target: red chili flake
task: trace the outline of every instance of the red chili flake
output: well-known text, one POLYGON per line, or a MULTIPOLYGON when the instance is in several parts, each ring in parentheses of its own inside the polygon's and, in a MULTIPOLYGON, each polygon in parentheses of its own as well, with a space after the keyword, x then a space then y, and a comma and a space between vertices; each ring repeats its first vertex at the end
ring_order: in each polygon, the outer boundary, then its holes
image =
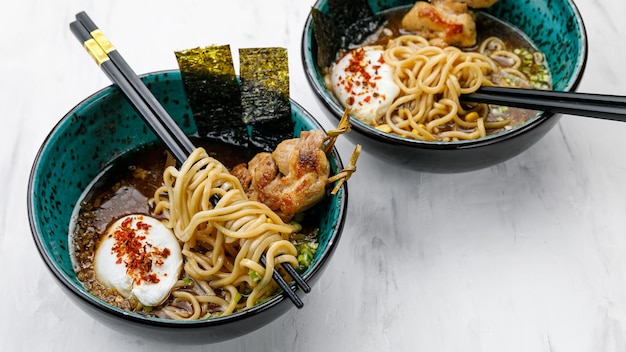
MULTIPOLYGON (((113 233, 113 236, 116 242, 112 248, 112 252, 116 255, 117 259, 116 264, 126 263, 126 273, 134 280, 135 284, 139 285, 144 282, 158 283, 160 280, 155 273, 151 273, 153 262, 157 265, 163 265, 163 260, 171 254, 169 248, 160 249, 160 248, 144 243, 146 236, 137 232, 139 231, 148 232, 152 225, 137 220, 135 229, 132 225, 133 221, 132 217, 127 217, 113 233)), ((136 219, 143 220, 142 216, 136 219)))
POLYGON ((150 225, 140 221, 138 222, 137 223, 137 229, 140 230, 148 231, 150 227, 150 225))
POLYGON ((350 60, 349 65, 345 68, 346 72, 350 72, 356 74, 360 74, 367 82, 370 78, 370 74, 363 68, 368 64, 364 62, 365 54, 365 50, 362 48, 358 48, 352 51, 352 57, 350 60))

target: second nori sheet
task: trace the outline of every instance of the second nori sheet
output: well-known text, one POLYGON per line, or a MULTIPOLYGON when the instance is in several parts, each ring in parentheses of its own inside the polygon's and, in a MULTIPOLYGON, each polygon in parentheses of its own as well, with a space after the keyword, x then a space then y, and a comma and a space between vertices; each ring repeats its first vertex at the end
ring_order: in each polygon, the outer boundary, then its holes
POLYGON ((279 142, 286 139, 293 138, 293 129, 294 125, 291 119, 291 105, 289 97, 289 73, 287 48, 247 48, 239 50, 240 64, 241 96, 243 122, 251 127, 250 141, 256 146, 268 151, 275 149, 279 142))

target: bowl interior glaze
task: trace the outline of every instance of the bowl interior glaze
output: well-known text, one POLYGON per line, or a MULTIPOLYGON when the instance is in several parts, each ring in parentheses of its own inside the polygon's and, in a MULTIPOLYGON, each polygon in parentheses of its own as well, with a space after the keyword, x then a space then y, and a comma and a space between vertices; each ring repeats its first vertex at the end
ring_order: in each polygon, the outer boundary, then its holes
MULTIPOLYGON (((116 328, 121 320, 141 325, 135 332, 150 338, 170 339, 177 334, 191 342, 207 342, 205 336, 215 341, 238 336, 260 327, 243 324, 226 334, 221 334, 219 329, 210 332, 199 330, 242 321, 250 316, 261 315, 280 303, 282 308, 270 313, 271 317, 262 319, 269 322, 291 307, 289 300, 279 295, 249 310, 224 317, 200 321, 188 322, 148 318, 107 305, 87 292, 76 278, 68 250, 68 232, 74 209, 82 194, 96 176, 112 161, 139 147, 158 142, 156 137, 125 99, 116 87, 110 86, 88 97, 62 118, 50 133, 41 147, 32 167, 28 190, 28 211, 33 238, 43 260, 61 285, 79 305, 90 313, 94 310, 103 314, 111 327, 116 328), (192 325, 193 335, 185 334, 183 330, 192 325), (151 327, 157 328, 157 334, 151 327)), ((303 276, 310 284, 319 275, 331 255, 342 232, 347 204, 347 188, 344 184, 335 196, 325 198, 321 204, 321 217, 319 234, 320 244, 313 263, 303 276)), ((180 71, 165 71, 146 75, 141 78, 173 118, 189 136, 197 132, 183 87, 180 71)), ((294 136, 305 130, 322 129, 321 125, 298 104, 291 100, 292 119, 295 123, 294 136)), ((336 173, 344 167, 335 149, 330 158, 332 173, 336 173)))
MULTIPOLYGON (((552 75, 554 90, 571 91, 577 87, 583 74, 587 58, 587 40, 585 27, 577 8, 572 0, 500 0, 490 8, 480 10, 492 15, 519 29, 546 55, 552 75)), ((548 128, 524 143, 517 143, 506 152, 487 154, 484 160, 467 160, 467 157, 457 157, 445 152, 481 148, 510 138, 516 138, 552 117, 559 118, 550 113, 538 113, 535 117, 523 124, 509 131, 491 135, 476 140, 448 142, 428 142, 408 139, 395 135, 384 133, 354 118, 350 119, 353 127, 359 136, 348 134, 348 138, 356 137, 355 141, 364 144, 363 151, 413 169, 436 172, 454 172, 467 171, 492 165, 512 157, 524 150, 547 132, 548 128), (429 167, 427 163, 436 158, 443 158, 440 163, 429 167), (463 159, 464 163, 454 164, 457 159, 463 159), (433 156, 426 151, 437 151, 433 156), (414 156, 422 160, 411 160, 414 156)), ((312 16, 309 16, 304 26, 301 51, 303 65, 308 81, 321 104, 333 118, 338 119, 342 116, 344 109, 333 95, 325 88, 323 72, 316 62, 317 43, 314 37, 312 16)), ((371 0, 367 1, 374 12, 384 11, 391 8, 412 5, 416 1, 398 0, 371 0)), ((318 0, 313 6, 326 14, 329 10, 328 0, 318 0)), ((554 125, 555 120, 548 123, 554 125)), ((472 154, 471 158, 479 157, 472 154)))

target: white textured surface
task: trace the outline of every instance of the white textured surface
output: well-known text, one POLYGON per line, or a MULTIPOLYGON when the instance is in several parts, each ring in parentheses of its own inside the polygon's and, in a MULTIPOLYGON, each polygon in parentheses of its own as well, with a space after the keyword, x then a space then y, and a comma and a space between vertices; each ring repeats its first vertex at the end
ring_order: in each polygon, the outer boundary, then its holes
MULTIPOLYGON (((488 169, 456 175, 433 175, 399 169, 362 154, 357 174, 350 180, 349 215, 342 240, 329 267, 311 293, 303 297, 305 308, 292 311, 268 326, 242 338, 214 345, 177 347, 176 351, 374 351, 381 350, 452 351, 626 351, 626 158, 622 150, 626 124, 565 116, 543 140, 515 159, 488 169)), ((68 24, 81 9, 88 12, 138 73, 177 68, 173 51, 212 44, 229 44, 233 47, 281 46, 289 48, 292 97, 316 116, 329 129, 335 121, 325 117, 305 79, 300 62, 300 37, 312 0, 225 1, 50 1, 20 0, 4 6, 0 14, 0 109, 3 123, 0 153, 0 265, 0 351, 171 351, 173 346, 155 344, 114 332, 91 319, 63 295, 39 257, 30 234, 26 209, 26 190, 30 167, 39 146, 53 125, 80 100, 110 83, 69 32, 68 24)), ((626 28, 623 24, 626 5, 622 0, 577 0, 577 4, 586 23, 589 37, 589 61, 579 91, 617 94, 626 93, 626 28)), ((346 161, 354 146, 342 139, 337 146, 346 161)))

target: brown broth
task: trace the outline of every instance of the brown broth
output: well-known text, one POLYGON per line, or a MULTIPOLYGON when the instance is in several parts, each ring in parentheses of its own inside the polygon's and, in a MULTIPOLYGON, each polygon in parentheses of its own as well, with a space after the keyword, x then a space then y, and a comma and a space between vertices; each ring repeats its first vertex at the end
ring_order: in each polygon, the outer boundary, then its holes
MULTIPOLYGON (((99 240, 110 224, 122 217, 131 214, 145 214, 155 217, 149 201, 162 183, 162 175, 168 161, 167 153, 162 145, 154 144, 125 155, 108 166, 94 181, 88 188, 77 206, 73 222, 70 226, 70 252, 77 277, 88 291, 111 305, 134 312, 138 306, 138 302, 135 298, 127 299, 118 294, 115 290, 104 287, 96 279, 93 267, 93 258, 99 240)), ((208 153, 229 168, 249 160, 255 151, 222 144, 207 143, 200 140, 192 140, 196 145, 204 147, 208 153)))
MULTIPOLYGON (((171 162, 162 144, 154 144, 127 154, 111 163, 87 188, 76 207, 69 233, 70 253, 77 278, 90 293, 107 303, 118 308, 144 315, 160 317, 157 307, 146 311, 135 297, 125 298, 115 290, 103 286, 97 281, 93 265, 94 254, 100 238, 111 224, 121 217, 132 214, 145 214, 156 218, 150 200, 163 181, 162 176, 167 164, 171 162)), ((249 161, 259 150, 218 143, 211 143, 193 137, 192 141, 195 145, 204 147, 210 156, 218 160, 231 170, 235 165, 249 161)), ((320 219, 318 207, 314 207, 293 218, 302 225, 302 230, 291 236, 294 242, 317 242, 317 228, 320 219)), ((170 299, 160 306, 169 304, 170 299)), ((184 269, 180 278, 185 276, 184 269)))

